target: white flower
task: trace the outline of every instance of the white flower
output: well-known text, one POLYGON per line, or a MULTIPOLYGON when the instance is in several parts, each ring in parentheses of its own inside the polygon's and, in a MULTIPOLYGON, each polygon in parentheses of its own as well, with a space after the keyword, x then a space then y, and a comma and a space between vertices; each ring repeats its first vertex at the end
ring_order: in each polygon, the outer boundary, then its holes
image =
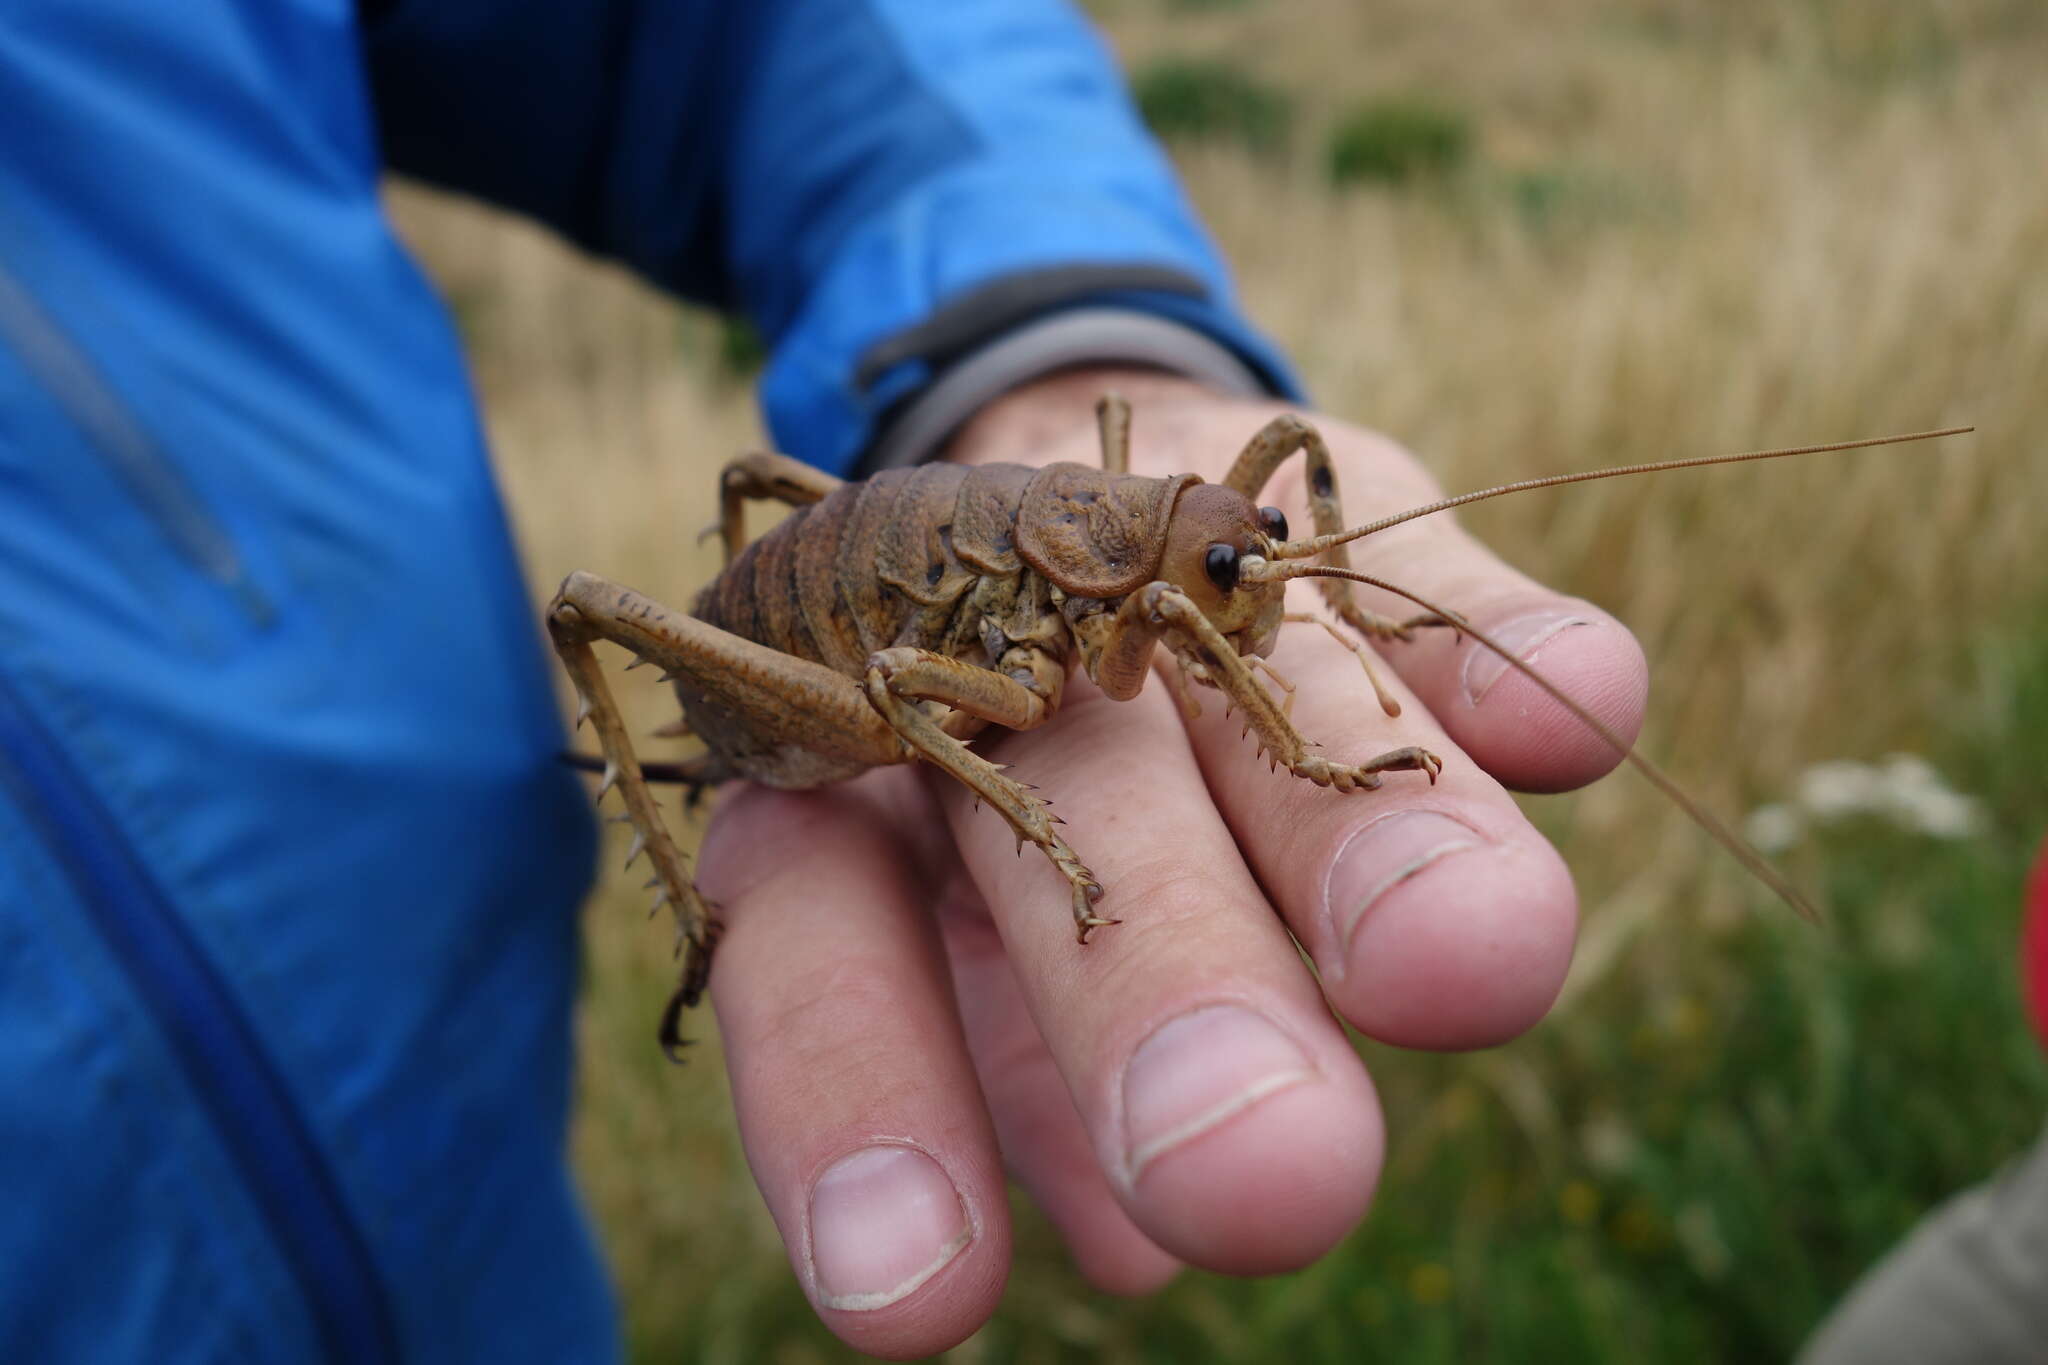
POLYGON ((1940 839, 1964 839, 1977 833, 1983 824, 1981 802, 1948 787, 1932 764, 1916 754, 1893 753, 1878 764, 1833 759, 1810 766, 1797 778, 1793 801, 1763 805, 1749 815, 1745 828, 1750 842, 1765 852, 1779 853, 1798 843, 1813 824, 1832 823, 1858 816, 1875 816, 1901 829, 1940 839))
POLYGON ((1882 777, 1872 765, 1846 760, 1833 760, 1812 765, 1799 777, 1797 803, 1807 811, 1822 820, 1833 820, 1874 809, 1881 803, 1882 777))
POLYGON ((1981 805, 1976 799, 1944 789, 1901 793, 1898 812, 1901 822, 1933 838, 1959 839, 1973 836, 1981 827, 1981 805))
POLYGON ((1788 804, 1772 803, 1758 808, 1749 815, 1745 827, 1747 839, 1761 851, 1772 854, 1780 853, 1796 844, 1804 834, 1807 821, 1802 811, 1788 804))

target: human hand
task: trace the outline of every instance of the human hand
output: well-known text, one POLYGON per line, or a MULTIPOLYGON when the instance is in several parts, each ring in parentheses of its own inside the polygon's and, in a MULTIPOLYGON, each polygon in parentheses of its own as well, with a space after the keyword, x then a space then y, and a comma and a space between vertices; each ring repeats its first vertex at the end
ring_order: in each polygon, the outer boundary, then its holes
MULTIPOLYGON (((1331 1011, 1385 1043, 1433 1050, 1492 1046, 1529 1028, 1555 999, 1571 955, 1577 905, 1568 872, 1504 789, 1561 790, 1593 780, 1618 756, 1520 675, 1445 630, 1385 649, 1404 714, 1384 716, 1352 655, 1315 627, 1288 626, 1272 660, 1295 685, 1294 723, 1333 758, 1356 761, 1411 743, 1443 758, 1440 780, 1395 773, 1375 792, 1347 796, 1266 768, 1213 691, 1191 721, 1156 682, 1129 703, 1111 704, 1076 671, 1057 717, 1028 735, 989 731, 975 747, 1050 798, 1072 844, 1107 889, 1099 911, 1123 922, 1075 944, 1066 882, 964 789, 929 769, 890 769, 812 793, 740 788, 721 801, 703 848, 699 882, 725 915, 714 992, 746 1153, 808 1296, 830 1328, 861 1351, 902 1357, 940 1351, 978 1328, 999 1299, 1010 1256, 1004 1165, 1056 1223, 1086 1277, 1110 1293, 1146 1293, 1188 1264, 1237 1275, 1293 1270, 1328 1252, 1366 1212, 1385 1146, 1371 1081, 1331 1011)), ((1639 726, 1647 672, 1641 651, 1619 622, 1513 572, 1439 515, 1355 543, 1353 562, 1451 607, 1513 647, 1625 737, 1639 726)), ((1099 461, 1091 404, 1111 386, 1134 400, 1133 473, 1222 475, 1245 440, 1282 407, 1226 399, 1158 375, 1077 373, 1038 384, 994 404, 953 443, 958 460, 1099 461)), ((1413 458, 1380 436, 1324 422, 1350 525, 1439 496, 1413 458)), ((1302 460, 1292 460, 1259 498, 1307 527, 1302 460)))

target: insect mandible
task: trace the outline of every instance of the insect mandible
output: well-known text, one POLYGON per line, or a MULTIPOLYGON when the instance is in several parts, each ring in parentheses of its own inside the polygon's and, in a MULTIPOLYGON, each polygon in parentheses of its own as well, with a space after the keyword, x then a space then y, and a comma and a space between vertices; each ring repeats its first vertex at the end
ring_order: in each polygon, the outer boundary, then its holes
POLYGON ((645 853, 655 873, 648 884, 675 913, 681 977, 660 1022, 660 1044, 674 1057, 681 1013, 702 997, 721 924, 660 817, 591 643, 606 638, 664 669, 685 717, 662 734, 696 734, 707 750, 666 774, 696 791, 736 777, 780 788, 814 788, 880 766, 924 760, 967 786, 1066 878, 1077 939, 1118 921, 1097 913, 1105 890, 1064 837, 1045 801, 967 745, 989 725, 1028 731, 1052 717, 1076 663, 1111 700, 1136 697, 1162 649, 1190 684, 1219 690, 1241 712, 1262 756, 1298 777, 1342 793, 1374 790, 1388 773, 1415 772, 1434 782, 1442 761, 1421 747, 1399 747, 1357 765, 1322 757, 1257 677, 1285 621, 1318 623, 1352 648, 1389 716, 1400 709, 1376 675, 1370 643, 1399 644, 1425 628, 1455 630, 1502 657, 1598 734, 1803 915, 1814 911, 1768 863, 1578 703, 1452 610, 1348 566, 1349 542, 1419 517, 1510 492, 1628 474, 1803 454, 1959 434, 1969 428, 1626 466, 1517 481, 1345 528, 1332 459, 1317 429, 1293 414, 1276 417, 1250 439, 1220 484, 1187 473, 1158 479, 1128 473, 1130 407, 1113 393, 1097 403, 1102 465, 930 464, 845 483, 782 454, 752 453, 727 464, 719 485, 726 566, 683 614, 592 573, 570 573, 546 612, 550 635, 604 751, 600 798, 617 786, 636 835, 627 865, 645 853), (1283 514, 1256 499, 1281 464, 1304 455, 1314 535, 1292 539, 1283 514), (1326 616, 1286 611, 1285 583, 1314 577, 1330 615, 1361 638, 1347 639, 1326 616), (780 500, 796 509, 765 536, 743 545, 746 500, 780 500), (1419 609, 1403 620, 1368 611, 1353 599, 1353 584, 1377 586, 1419 609))

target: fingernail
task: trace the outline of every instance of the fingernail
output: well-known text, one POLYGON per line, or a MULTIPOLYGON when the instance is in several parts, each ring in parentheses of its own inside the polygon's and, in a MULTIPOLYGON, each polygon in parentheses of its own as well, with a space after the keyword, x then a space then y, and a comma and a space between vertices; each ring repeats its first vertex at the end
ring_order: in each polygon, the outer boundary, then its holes
POLYGON ((1123 1085, 1127 1177, 1134 1183, 1150 1161, 1217 1127, 1275 1092, 1313 1077, 1315 1071, 1296 1043, 1265 1017, 1237 1004, 1201 1007, 1164 1024, 1140 1045, 1125 1067, 1123 1085))
POLYGON ((973 1238, 959 1194, 935 1160, 915 1148, 892 1144, 868 1147, 839 1160, 821 1175, 812 1189, 810 1228, 813 1266, 822 1303, 832 1308, 851 1311, 872 1311, 904 1299, 960 1254, 973 1238))
POLYGON ((1445 857, 1481 845, 1484 841, 1471 827, 1442 813, 1428 810, 1409 810, 1381 817, 1361 828, 1338 852, 1327 881, 1326 906, 1339 950, 1331 963, 1318 963, 1327 971, 1341 974, 1356 927, 1387 892, 1445 857))
MULTIPOLYGON (((1516 618, 1491 632, 1492 639, 1522 663, 1534 663, 1538 650, 1569 628, 1593 624, 1590 618, 1553 611, 1543 611, 1516 618)), ((1463 681, 1469 699, 1475 706, 1509 667, 1508 663, 1493 651, 1474 643, 1469 649, 1462 671, 1463 681)))

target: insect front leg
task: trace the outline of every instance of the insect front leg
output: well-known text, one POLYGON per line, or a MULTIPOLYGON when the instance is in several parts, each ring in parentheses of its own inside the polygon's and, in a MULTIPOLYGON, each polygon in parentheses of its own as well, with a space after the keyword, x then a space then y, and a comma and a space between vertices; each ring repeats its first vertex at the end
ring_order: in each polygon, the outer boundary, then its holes
MULTIPOLYGON (((1280 465, 1298 452, 1307 455, 1307 488, 1313 524, 1318 535, 1333 534, 1346 529, 1332 458, 1319 431, 1297 415, 1283 413, 1257 432, 1239 454, 1223 483, 1255 502, 1280 465)), ((1371 639, 1409 641, 1417 628, 1451 625, 1432 613, 1399 620, 1363 608, 1354 601, 1353 583, 1338 579, 1318 579, 1317 586, 1328 606, 1341 620, 1371 639)), ((1325 552, 1322 562, 1349 569, 1349 546, 1339 545, 1325 552)))
POLYGON ((1099 652, 1083 659, 1108 694, 1134 695, 1143 678, 1143 666, 1161 640, 1179 657, 1201 665, 1188 674, 1222 691, 1244 716, 1247 729, 1256 735, 1259 751, 1297 776, 1345 792, 1377 788, 1383 772, 1420 770, 1433 783, 1443 764, 1434 754, 1413 745, 1391 750, 1361 764, 1342 764, 1315 753, 1244 659, 1183 591, 1161 580, 1147 585, 1125 599, 1099 643, 1099 652), (1138 661, 1134 686, 1128 682, 1132 660, 1138 661))
POLYGON ((879 651, 869 659, 865 691, 877 711, 918 754, 970 788, 1006 819, 1019 843, 1036 843, 1070 884, 1072 912, 1079 940, 1085 944, 1090 930, 1119 922, 1096 915, 1093 908, 1104 888, 1057 832, 1058 821, 1043 799, 949 734, 916 702, 930 700, 1013 730, 1028 730, 1041 724, 1056 710, 1066 674, 1062 662, 1041 650, 1022 646, 1007 651, 994 670, 978 668, 927 650, 900 646, 879 651))

